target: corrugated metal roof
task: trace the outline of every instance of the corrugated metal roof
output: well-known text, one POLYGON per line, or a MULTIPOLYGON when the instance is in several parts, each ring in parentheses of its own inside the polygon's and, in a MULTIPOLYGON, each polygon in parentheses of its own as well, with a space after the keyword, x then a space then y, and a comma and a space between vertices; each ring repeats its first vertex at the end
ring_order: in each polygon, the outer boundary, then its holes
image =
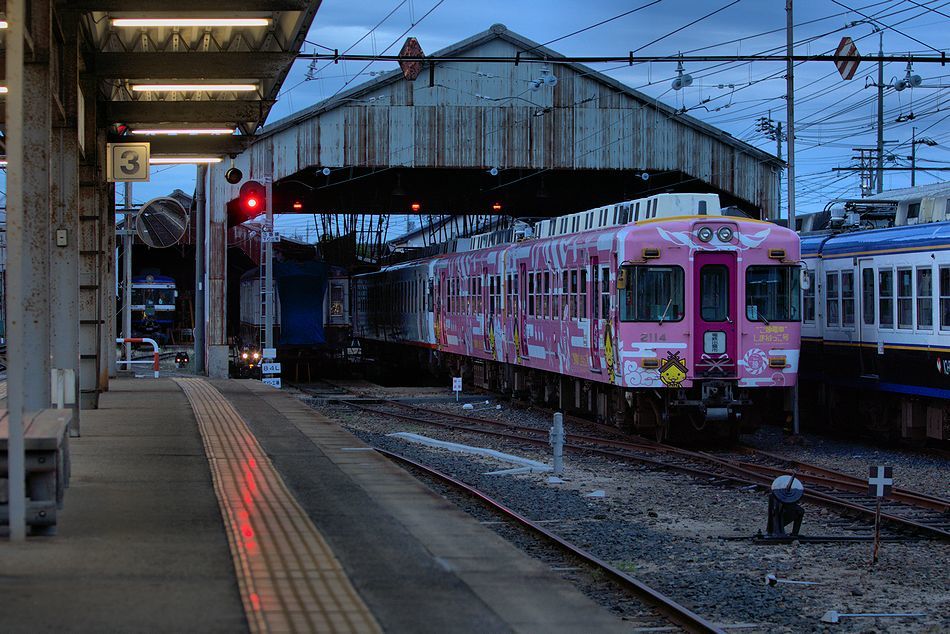
POLYGON ((913 200, 925 197, 935 197, 944 196, 950 194, 950 181, 945 181, 934 183, 912 187, 889 190, 868 197, 862 200, 889 200, 898 201, 913 200))

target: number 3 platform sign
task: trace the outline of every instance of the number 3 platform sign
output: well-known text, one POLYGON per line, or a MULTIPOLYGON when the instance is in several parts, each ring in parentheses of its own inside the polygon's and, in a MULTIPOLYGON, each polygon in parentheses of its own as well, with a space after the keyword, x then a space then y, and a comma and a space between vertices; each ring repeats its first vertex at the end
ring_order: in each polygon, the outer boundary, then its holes
POLYGON ((150 143, 108 143, 107 148, 107 182, 148 182, 150 178, 149 168, 150 152, 150 143))

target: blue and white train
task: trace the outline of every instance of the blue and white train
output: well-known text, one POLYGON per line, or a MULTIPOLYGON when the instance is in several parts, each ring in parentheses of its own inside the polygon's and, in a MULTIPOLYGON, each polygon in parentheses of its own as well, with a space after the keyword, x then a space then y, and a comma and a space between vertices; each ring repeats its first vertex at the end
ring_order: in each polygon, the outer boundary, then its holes
POLYGON ((803 279, 803 310, 801 380, 807 399, 802 399, 802 409, 831 428, 856 429, 887 437, 950 439, 950 221, 878 229, 802 236, 802 253, 807 281, 803 279))

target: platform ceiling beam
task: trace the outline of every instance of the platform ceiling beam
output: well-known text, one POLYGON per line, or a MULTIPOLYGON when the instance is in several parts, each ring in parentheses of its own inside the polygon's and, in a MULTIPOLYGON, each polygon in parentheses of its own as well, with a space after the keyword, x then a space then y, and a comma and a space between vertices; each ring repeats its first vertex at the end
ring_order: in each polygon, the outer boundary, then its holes
POLYGON ((312 4, 309 0, 232 0, 224 4, 219 0, 149 0, 144 8, 142 0, 72 0, 67 3, 70 9, 82 12, 95 11, 152 13, 159 12, 175 12, 220 11, 225 8, 231 14, 245 11, 304 11, 312 4))
POLYGON ((96 53, 94 73, 100 78, 138 80, 165 79, 201 79, 214 80, 275 78, 288 68, 296 58, 296 53, 272 52, 225 52, 169 53, 154 52, 140 53, 108 53, 96 53))
POLYGON ((245 100, 227 101, 114 101, 105 103, 106 116, 110 122, 120 122, 128 124, 145 123, 153 124, 164 123, 184 124, 189 123, 233 123, 258 120, 261 115, 261 109, 267 107, 267 103, 245 100))
POLYGON ((205 155, 238 154, 244 151, 249 141, 247 137, 233 136, 192 136, 188 135, 176 136, 138 136, 132 135, 128 137, 123 137, 122 141, 150 142, 152 155, 175 154, 201 154, 205 155))

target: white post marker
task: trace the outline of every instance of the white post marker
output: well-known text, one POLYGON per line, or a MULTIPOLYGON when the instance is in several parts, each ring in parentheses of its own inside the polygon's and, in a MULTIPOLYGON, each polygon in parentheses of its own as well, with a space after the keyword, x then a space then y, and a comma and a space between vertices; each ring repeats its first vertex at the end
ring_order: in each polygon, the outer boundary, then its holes
POLYGON ((893 483, 893 472, 892 467, 882 466, 871 466, 869 470, 868 491, 868 495, 876 498, 875 526, 872 559, 872 565, 878 561, 880 528, 881 502, 882 498, 890 494, 893 483))
POLYGON ((553 425, 549 432, 549 442, 553 449, 553 475, 558 476, 563 475, 563 448, 565 435, 563 423, 563 413, 557 411, 553 417, 553 425))
POLYGON ((452 389, 455 393, 457 402, 459 401, 459 396, 462 389, 462 377, 453 377, 452 389))

